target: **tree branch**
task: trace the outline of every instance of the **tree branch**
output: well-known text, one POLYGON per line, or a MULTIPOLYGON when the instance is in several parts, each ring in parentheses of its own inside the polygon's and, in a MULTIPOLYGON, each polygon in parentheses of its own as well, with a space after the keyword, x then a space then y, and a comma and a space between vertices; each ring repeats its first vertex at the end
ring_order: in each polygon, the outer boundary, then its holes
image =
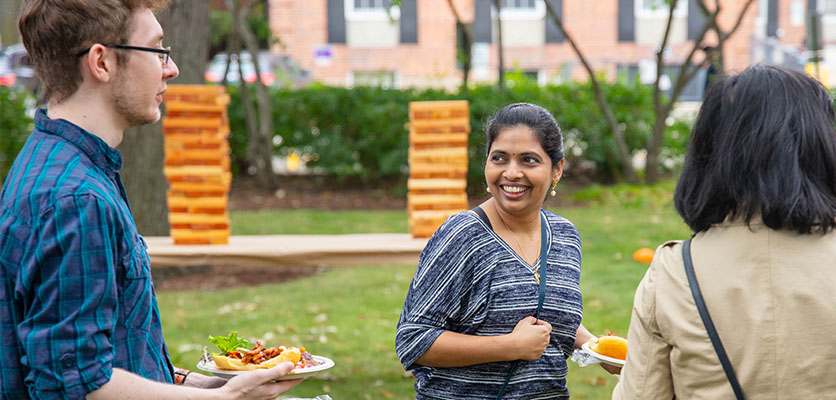
POLYGON ((636 174, 632 167, 631 163, 630 153, 623 135, 623 133, 612 111, 608 105, 598 81, 590 64, 571 36, 566 30, 561 19, 551 5, 549 1, 544 1, 547 12, 564 36, 581 62, 587 72, 595 94, 596 100, 603 113, 615 141, 618 152, 618 157, 621 159, 623 172, 627 180, 632 183, 637 183, 636 174))
POLYGON ((660 79, 663 74, 664 62, 664 52, 668 42, 671 30, 676 6, 677 6, 678 0, 671 0, 669 7, 669 13, 662 41, 656 54, 656 75, 654 83, 653 101, 654 105, 654 109, 658 110, 661 105, 661 96, 660 79))
MULTIPOLYGON (((447 0, 447 3, 449 8, 455 19, 457 24, 463 24, 460 16, 455 8, 454 4, 453 4, 452 0, 447 0)), ((465 32, 464 34, 469 36, 469 34, 465 32)))
POLYGON ((498 86, 501 90, 505 90, 505 81, 504 50, 502 34, 502 27, 501 8, 500 0, 493 0, 493 3, 496 10, 497 21, 498 41, 497 45, 498 55, 498 73, 499 77, 498 82, 498 86))
MULTIPOLYGON (((678 76, 668 101, 663 104, 658 86, 654 92, 654 111, 656 115, 653 126, 651 136, 648 140, 647 147, 646 179, 647 183, 655 183, 660 177, 659 164, 660 150, 666 129, 666 121, 671 112, 676 101, 687 83, 692 79, 699 67, 691 65, 694 56, 701 45, 708 31, 716 25, 718 8, 708 14, 708 20, 695 40, 687 57, 680 67, 678 76), (689 67, 693 68, 689 72, 689 67)), ((657 56, 657 62, 661 60, 661 56, 657 56)), ((672 11, 668 18, 674 17, 672 11)), ((659 75, 657 73, 657 85, 659 75)), ((675 9, 672 4, 671 10, 675 9)), ((662 67, 657 65, 657 69, 662 67)))
MULTIPOLYGON (((754 2, 754 0, 748 0, 744 7, 739 14, 735 24, 732 29, 725 34, 725 39, 729 38, 737 31, 740 26, 745 15, 749 8, 754 2)), ((716 24, 716 19, 715 22, 716 24)))
MULTIPOLYGON (((678 77, 671 96, 669 103, 675 102, 684 87, 690 80, 696 72, 690 75, 686 73, 689 67, 692 63, 697 50, 701 48, 701 45, 708 31, 712 29, 712 27, 716 27, 718 9, 716 10, 708 15, 709 19, 695 40, 694 43, 685 60, 681 65, 678 77)), ((694 67, 696 71, 699 68, 694 67)))
POLYGON ((705 15, 709 15, 710 13, 710 12, 704 2, 704 0, 697 0, 697 4, 700 9, 705 15))
POLYGON ((468 77, 471 67, 471 55, 472 37, 463 22, 454 5, 452 0, 447 0, 447 3, 456 21, 457 28, 461 31, 463 36, 465 49, 463 49, 464 54, 461 55, 463 67, 463 76, 462 89, 467 92, 468 88, 468 77))

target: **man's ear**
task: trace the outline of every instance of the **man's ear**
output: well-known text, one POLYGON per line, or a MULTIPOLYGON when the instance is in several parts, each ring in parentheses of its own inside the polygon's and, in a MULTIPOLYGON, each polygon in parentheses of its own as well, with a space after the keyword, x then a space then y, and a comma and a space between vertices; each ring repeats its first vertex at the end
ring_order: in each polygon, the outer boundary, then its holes
POLYGON ((112 81, 116 65, 116 61, 115 52, 109 51, 108 48, 100 44, 95 44, 90 48, 89 52, 84 54, 81 62, 83 71, 90 75, 92 79, 101 83, 106 83, 112 81))

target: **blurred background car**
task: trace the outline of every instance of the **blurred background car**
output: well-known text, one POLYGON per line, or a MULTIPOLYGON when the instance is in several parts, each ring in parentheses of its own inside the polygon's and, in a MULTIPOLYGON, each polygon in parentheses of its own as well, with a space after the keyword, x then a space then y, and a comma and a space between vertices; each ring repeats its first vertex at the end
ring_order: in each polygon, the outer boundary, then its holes
POLYGON ((4 54, 0 54, 0 86, 12 87, 16 82, 16 75, 12 70, 9 64, 8 59, 4 54))
MULTIPOLYGON (((301 69, 295 61, 288 56, 265 51, 258 54, 259 69, 261 74, 261 81, 265 86, 298 88, 305 87, 313 81, 309 71, 301 69)), ((244 82, 253 83, 256 79, 256 75, 252 57, 249 52, 242 52, 239 59, 238 54, 232 54, 230 59, 226 53, 219 53, 212 58, 204 75, 207 82, 214 83, 223 83, 223 75, 229 60, 229 69, 226 76, 228 84, 237 84, 243 75, 244 82)))
POLYGON ((20 43, 5 47, 0 52, 0 85, 11 87, 11 86, 22 87, 29 91, 34 93, 38 86, 38 82, 34 68, 29 60, 25 47, 20 43))

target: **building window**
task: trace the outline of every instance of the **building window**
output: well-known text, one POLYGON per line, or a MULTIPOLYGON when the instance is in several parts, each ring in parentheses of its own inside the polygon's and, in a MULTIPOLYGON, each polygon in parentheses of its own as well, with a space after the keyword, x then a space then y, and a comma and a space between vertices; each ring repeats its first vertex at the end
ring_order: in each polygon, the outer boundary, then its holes
MULTIPOLYGON (((456 68, 460 70, 464 70, 464 57, 466 57, 468 52, 467 51, 465 39, 465 35, 460 26, 457 23, 456 28, 456 68)), ((473 32, 473 24, 471 23, 469 24, 464 24, 464 29, 468 30, 469 32, 473 32)), ((473 63, 472 59, 473 55, 469 54, 471 58, 471 68, 472 70, 473 63)), ((473 38, 471 33, 471 42, 472 42, 473 38)), ((473 43, 470 43, 472 47, 473 43)))
POLYGON ((836 0, 820 0, 818 4, 821 9, 822 14, 826 15, 829 14, 836 14, 836 0))
POLYGON ((820 22, 819 33, 820 35, 819 42, 829 45, 835 40, 836 34, 834 34, 836 26, 836 0, 818 0, 817 6, 817 10, 821 16, 820 22))
MULTIPOLYGON (((669 13, 669 6, 666 0, 635 0, 635 15, 645 17, 666 17, 669 13)), ((679 16, 687 15, 687 10, 688 0, 679 0, 673 14, 679 16)))
POLYGON ((400 11, 399 7, 391 5, 391 0, 349 0, 345 2, 345 13, 346 19, 353 20, 379 20, 392 19, 397 20, 400 16, 400 11))
POLYGON ((380 71, 352 71, 349 77, 348 86, 371 86, 391 89, 397 87, 397 73, 394 71, 389 71, 384 70, 380 71))
POLYGON ((504 20, 537 20, 545 17, 546 11, 544 0, 501 0, 500 5, 500 17, 504 20))
POLYGON ((623 64, 618 64, 616 72, 617 79, 623 79, 626 83, 631 83, 638 79, 639 73, 639 68, 637 65, 623 64))
POLYGON ((385 10, 385 8, 389 6, 390 2, 389 0, 354 0, 354 10, 376 10, 380 11, 385 10))
POLYGON ((535 0, 502 0, 500 4, 501 4, 501 8, 506 9, 526 9, 535 10, 535 0))
POLYGON ((768 18, 769 0, 757 0, 758 13, 756 17, 756 23, 757 31, 765 36, 766 27, 768 18))

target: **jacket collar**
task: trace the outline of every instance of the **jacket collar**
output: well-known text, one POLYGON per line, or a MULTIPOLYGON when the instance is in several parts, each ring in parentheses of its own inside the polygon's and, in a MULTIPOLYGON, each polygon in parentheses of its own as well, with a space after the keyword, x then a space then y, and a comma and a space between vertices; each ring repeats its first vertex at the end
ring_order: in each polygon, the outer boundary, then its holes
POLYGON ((85 153, 94 164, 104 171, 109 172, 118 172, 122 166, 122 157, 118 150, 111 147, 100 138, 78 126, 70 122, 63 119, 50 119, 46 114, 46 109, 38 109, 35 115, 35 124, 38 130, 44 133, 58 136, 75 146, 85 153))

